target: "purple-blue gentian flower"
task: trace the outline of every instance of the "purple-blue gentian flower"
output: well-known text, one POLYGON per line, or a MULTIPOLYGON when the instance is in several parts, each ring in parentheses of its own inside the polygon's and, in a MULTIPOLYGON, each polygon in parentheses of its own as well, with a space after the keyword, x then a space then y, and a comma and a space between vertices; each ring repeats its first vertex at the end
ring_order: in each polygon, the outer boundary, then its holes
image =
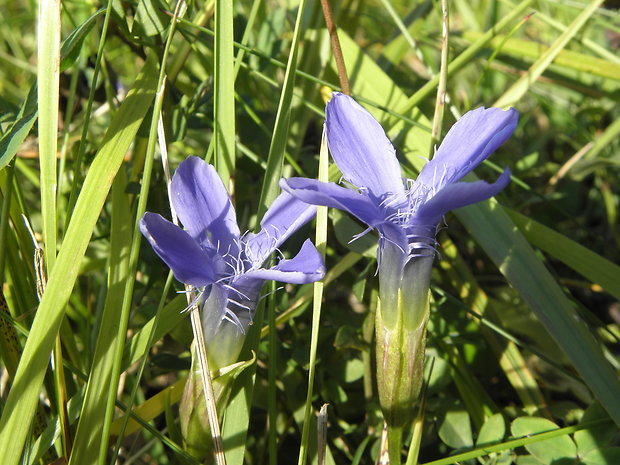
POLYGON ((303 202, 284 192, 275 200, 262 219, 260 232, 240 234, 235 211, 226 188, 213 166, 196 157, 189 157, 178 166, 172 180, 171 189, 172 204, 185 230, 173 224, 157 214, 146 212, 140 222, 140 229, 157 254, 170 268, 178 280, 200 290, 199 301, 202 307, 202 321, 208 355, 213 369, 222 367, 236 361, 244 340, 243 336, 252 320, 264 281, 273 280, 302 285, 322 279, 325 271, 324 261, 310 240, 306 240, 298 254, 290 259, 282 259, 274 266, 263 269, 263 264, 279 246, 297 230, 315 216, 316 207, 303 202))
POLYGON ((513 109, 481 108, 468 112, 450 129, 431 161, 424 166, 416 180, 404 179, 393 147, 379 123, 351 97, 335 92, 326 108, 325 128, 329 149, 345 180, 352 188, 305 178, 290 178, 279 182, 283 190, 306 202, 347 211, 379 233, 378 257, 380 288, 380 308, 377 312, 377 358, 380 401, 389 426, 408 423, 421 383, 421 372, 423 364, 431 268, 435 253, 437 229, 444 215, 451 210, 488 199, 501 191, 509 183, 510 173, 508 169, 492 184, 483 181, 461 182, 462 178, 475 168, 501 145, 515 130, 519 114, 513 109))

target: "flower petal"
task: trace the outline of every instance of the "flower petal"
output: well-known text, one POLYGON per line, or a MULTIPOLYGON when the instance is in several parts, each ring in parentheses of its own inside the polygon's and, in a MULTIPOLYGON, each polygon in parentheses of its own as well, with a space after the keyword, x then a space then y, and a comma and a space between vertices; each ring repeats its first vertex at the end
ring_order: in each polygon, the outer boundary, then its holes
POLYGON ((324 183, 317 180, 304 178, 290 178, 280 180, 280 187, 302 201, 310 204, 327 206, 349 212, 363 222, 374 228, 385 221, 385 215, 375 202, 366 195, 362 194, 350 189, 344 188, 333 183, 324 183))
POLYGON ((214 279, 213 263, 209 256, 188 233, 157 214, 147 212, 140 221, 140 228, 142 233, 150 243, 156 253, 169 267, 174 273, 176 279, 184 283, 199 287, 212 283, 214 279))
POLYGON ((448 211, 486 200, 496 195, 507 186, 510 180, 510 170, 506 169, 496 182, 491 184, 481 180, 471 183, 461 182, 447 185, 433 197, 419 208, 415 215, 415 222, 419 224, 426 224, 433 225, 438 224, 441 219, 448 211))
POLYGON ((293 259, 283 259, 275 266, 269 269, 258 269, 245 273, 244 277, 249 278, 257 278, 265 280, 273 280, 296 284, 304 284, 317 281, 323 278, 325 274, 325 267, 323 259, 310 240, 307 238, 298 254, 293 259))
POLYGON ((512 108, 505 111, 499 108, 487 108, 481 107, 465 114, 448 132, 432 160, 425 165, 416 181, 432 187, 437 190, 448 184, 459 181, 495 151, 515 130, 518 120, 518 112, 512 108))
POLYGON ((261 231, 254 235, 247 236, 246 243, 246 256, 254 266, 260 266, 271 254, 277 248, 295 232, 313 218, 316 214, 316 206, 303 202, 287 192, 282 192, 276 199, 265 214, 261 222, 261 231))
POLYGON ((239 229, 237 225, 235 210, 231 203, 229 195, 221 179, 212 165, 208 164, 198 157, 191 156, 182 162, 178 167, 173 177, 171 189, 172 193, 172 202, 179 218, 190 235, 200 244, 211 244, 222 248, 237 247, 237 240, 239 236, 239 229))
POLYGON ((380 198, 387 193, 403 194, 404 190, 401 169, 393 147, 380 124, 375 120, 373 116, 352 98, 338 92, 334 92, 326 107, 326 120, 325 125, 329 149, 336 163, 342 172, 345 179, 359 188, 367 188, 375 197, 380 198))

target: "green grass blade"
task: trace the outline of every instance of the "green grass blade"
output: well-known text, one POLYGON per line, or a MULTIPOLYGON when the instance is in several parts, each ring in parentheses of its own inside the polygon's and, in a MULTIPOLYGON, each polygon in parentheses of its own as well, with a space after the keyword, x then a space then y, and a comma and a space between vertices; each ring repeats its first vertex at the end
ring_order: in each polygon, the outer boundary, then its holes
POLYGON ((233 2, 229 0, 215 0, 215 49, 214 54, 215 62, 214 67, 215 71, 214 82, 214 100, 215 165, 225 185, 230 189, 230 178, 235 174, 235 124, 234 77, 233 20, 233 2))
POLYGON ((8 397, 0 422, 0 461, 6 465, 15 465, 19 462, 26 438, 37 404, 37 400, 54 342, 63 317, 65 308, 78 275, 80 262, 84 254, 115 175, 152 101, 157 81, 156 65, 154 59, 148 59, 134 85, 112 122, 86 177, 54 269, 50 275, 47 287, 40 304, 21 358, 13 385, 8 397))
POLYGON ((611 365, 606 359, 600 345, 577 315, 574 307, 524 237, 516 229, 515 225, 497 203, 489 201, 459 209, 456 214, 500 270, 534 311, 547 330, 566 354, 583 379, 616 423, 620 426, 620 381, 611 365))
POLYGON ((35 84, 30 90, 17 116, 15 121, 6 132, 4 132, 0 138, 0 169, 3 169, 13 158, 28 135, 33 126, 37 116, 37 87, 35 84))
POLYGON ((41 186, 41 203, 45 256, 48 273, 53 268, 56 256, 57 229, 56 202, 57 168, 56 160, 58 123, 60 60, 60 0, 41 0, 39 5, 38 32, 38 61, 37 65, 38 85, 38 111, 40 116, 38 123, 40 172, 41 186))
MULTIPOLYGON (((457 57, 451 61, 448 67, 448 77, 471 62, 474 58, 490 41, 495 36, 505 27, 512 23, 529 8, 533 0, 524 0, 513 8, 511 12, 495 25, 480 37, 480 39, 473 43, 457 57)), ((398 113, 403 114, 407 114, 422 101, 432 93, 439 82, 439 76, 436 76, 430 80, 410 97, 398 109, 398 113)), ((392 129, 395 125, 401 123, 398 119, 392 118, 387 126, 388 129, 392 129)))
POLYGON ((278 183, 281 175, 289 128, 291 107, 296 74, 303 15, 305 10, 306 0, 300 0, 297 15, 296 21, 281 94, 267 161, 267 168, 264 176, 264 180, 259 203, 259 210, 256 217, 261 219, 267 208, 276 197, 279 191, 278 183))
POLYGON ((98 18, 106 12, 106 8, 101 8, 91 15, 87 20, 82 23, 63 40, 60 53, 61 53, 60 72, 65 71, 76 61, 80 54, 81 48, 84 41, 87 36, 97 23, 98 18))
POLYGON ((512 220, 518 227, 528 241, 567 265, 594 283, 599 285, 616 298, 620 300, 620 267, 590 250, 586 247, 547 227, 515 211, 505 209, 512 220))
POLYGON ((126 183, 124 172, 121 168, 115 179, 112 188, 112 216, 108 280, 108 289, 90 374, 83 403, 69 465, 97 463, 95 459, 98 455, 101 444, 101 423, 105 415, 107 394, 111 389, 113 361, 110 349, 117 345, 117 329, 121 316, 123 291, 128 272, 129 250, 132 238, 131 229, 132 220, 128 199, 125 193, 126 183))
MULTIPOLYGON (((232 397, 226 409, 222 425, 222 439, 227 465, 242 465, 244 461, 250 413, 256 378, 256 370, 257 364, 253 363, 250 367, 244 370, 234 382, 232 390, 232 397)), ((251 356, 249 348, 257 348, 260 341, 261 331, 255 323, 247 338, 241 357, 251 356)), ((260 303, 258 307, 254 321, 263 323, 264 304, 260 303)))
POLYGON ((596 11, 603 2, 603 0, 595 0, 586 7, 560 37, 554 43, 529 69, 527 73, 524 75, 500 97, 494 106, 500 107, 504 107, 512 105, 519 101, 528 90, 533 83, 541 76, 544 71, 554 60, 571 39, 579 32, 586 22, 596 11))
MULTIPOLYGON (((607 78, 613 80, 620 81, 620 63, 610 61, 570 50, 560 50, 554 61, 554 65, 560 66, 581 72, 590 74, 594 76, 607 78)), ((519 38, 510 38, 507 36, 499 36, 491 41, 490 46, 497 50, 500 47, 501 53, 519 59, 526 58, 538 59, 548 51, 549 47, 544 46, 537 42, 519 38)), ((481 35, 473 32, 465 32, 463 37, 469 40, 477 39, 481 35)))
POLYGON ((491 453, 514 449, 525 445, 548 440, 559 437, 568 435, 604 423, 610 423, 607 419, 583 423, 562 428, 554 429, 525 437, 517 438, 494 445, 483 446, 470 451, 464 452, 448 457, 430 462, 427 462, 421 465, 445 465, 460 464, 468 460, 485 456, 491 453))
MULTIPOLYGON (((298 465, 306 465, 308 457, 309 441, 312 410, 312 404, 314 381, 316 369, 316 361, 317 353, 321 311, 323 296, 324 282, 321 280, 313 284, 313 310, 311 336, 311 342, 308 367, 309 366, 307 395, 304 410, 304 418, 301 442, 298 460, 298 465)), ((315 242, 317 249, 325 259, 327 243, 327 234, 328 212, 327 207, 317 207, 316 228, 315 242)), ((318 180, 326 183, 328 179, 329 161, 327 142, 324 130, 321 143, 318 180)))

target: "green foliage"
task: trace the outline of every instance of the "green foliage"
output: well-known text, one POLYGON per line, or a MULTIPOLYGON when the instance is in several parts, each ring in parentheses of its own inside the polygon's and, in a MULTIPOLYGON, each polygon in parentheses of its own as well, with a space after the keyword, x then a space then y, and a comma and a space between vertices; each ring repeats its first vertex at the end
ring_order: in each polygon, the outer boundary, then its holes
MULTIPOLYGON (((157 0, 112 1, 110 10, 88 2, 64 2, 58 18, 58 2, 8 0, 0 5, 0 184, 3 203, 0 225, 0 273, 6 308, 0 307, 1 388, 0 463, 50 463, 61 457, 71 463, 198 464, 183 448, 177 411, 189 365, 192 334, 181 283, 170 284, 168 271, 148 246, 140 246, 134 228, 148 197, 148 210, 170 217, 165 179, 156 148, 158 111, 152 116, 160 69, 167 77, 160 101, 162 127, 171 171, 189 154, 211 159, 231 187, 241 229, 251 230, 278 192, 279 177, 296 175, 341 181, 336 166, 319 165, 325 93, 340 86, 319 2, 262 2, 255 0, 188 2, 173 32, 167 60, 162 60, 176 3, 157 0), (33 263, 35 247, 21 215, 27 219, 48 258, 42 269, 33 263), (40 304, 36 284, 45 288, 40 304)), ((620 401, 618 345, 620 341, 620 230, 619 217, 620 128, 617 13, 597 1, 582 5, 551 1, 450 2, 450 38, 445 129, 470 108, 511 104, 521 113, 516 134, 476 174, 488 180, 507 165, 514 174, 511 184, 495 201, 462 209, 447 216, 433 272, 421 431, 404 430, 404 446, 419 447, 419 464, 620 464, 620 401)), ((280 253, 289 258, 307 237, 324 240, 328 273, 322 286, 285 286, 262 300, 233 377, 230 400, 221 421, 227 464, 318 463, 315 411, 329 403, 325 463, 373 464, 379 453, 382 425, 374 371, 374 324, 377 301, 376 238, 371 232, 349 242, 365 228, 339 211, 330 211, 292 237, 280 253)), ((441 4, 429 1, 331 2, 353 93, 386 128, 407 175, 413 178, 428 158, 440 62, 441 4)))

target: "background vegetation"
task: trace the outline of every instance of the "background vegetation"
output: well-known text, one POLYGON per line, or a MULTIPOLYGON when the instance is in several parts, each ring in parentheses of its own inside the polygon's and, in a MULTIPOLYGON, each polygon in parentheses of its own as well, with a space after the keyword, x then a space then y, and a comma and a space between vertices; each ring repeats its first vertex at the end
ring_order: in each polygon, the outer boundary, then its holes
MULTIPOLYGON (((209 159, 231 187, 241 228, 255 229, 257 215, 275 196, 280 175, 317 176, 325 94, 340 86, 319 2, 274 0, 189 2, 173 31, 170 18, 177 5, 160 0, 93 2, 4 0, 0 6, 0 185, 3 200, 0 227, 0 272, 3 282, 0 341, 2 373, 0 440, 2 463, 105 463, 198 463, 183 451, 176 411, 187 371, 192 334, 182 289, 134 228, 145 209, 170 217, 157 133, 159 111, 171 170, 189 154, 209 159), (132 405, 131 419, 123 414, 132 405)), ((515 177, 496 201, 459 210, 446 218, 434 275, 427 367, 428 381, 419 428, 407 436, 421 463, 620 464, 620 392, 617 374, 620 330, 619 203, 620 63, 620 21, 613 2, 456 0, 449 2, 450 31, 444 131, 464 112, 482 105, 515 106, 521 115, 516 133, 476 174, 490 180, 507 165, 515 177)), ((362 226, 334 211, 329 213, 324 300, 312 307, 312 286, 289 286, 271 295, 247 339, 231 405, 224 414, 222 435, 228 464, 294 463, 299 457, 313 332, 318 330, 312 412, 327 403, 326 463, 374 464, 382 428, 372 370, 373 318, 377 289, 374 237, 348 242, 362 226)), ((379 119, 394 142, 405 172, 413 178, 433 150, 431 139, 442 42, 441 4, 431 1, 345 0, 332 3, 353 94, 379 119)), ((304 444, 311 460, 317 461, 317 433, 313 425, 304 444)), ((314 228, 309 226, 287 243, 283 253, 296 250, 314 228)), ((329 178, 339 180, 336 166, 330 166, 329 178)))

